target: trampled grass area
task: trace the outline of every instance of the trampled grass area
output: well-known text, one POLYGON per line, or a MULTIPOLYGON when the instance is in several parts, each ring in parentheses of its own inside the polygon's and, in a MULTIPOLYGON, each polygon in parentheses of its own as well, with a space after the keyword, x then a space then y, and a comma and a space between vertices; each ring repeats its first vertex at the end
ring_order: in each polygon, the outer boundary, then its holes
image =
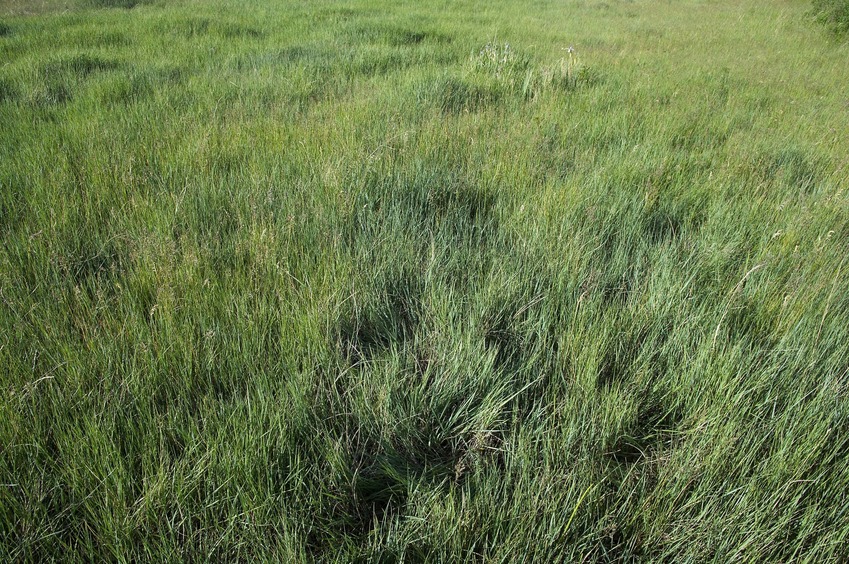
POLYGON ((849 48, 816 23, 809 3, 795 0, 477 1, 193 1, 28 3, 3 1, 0 42, 0 560, 487 561, 847 561, 849 547, 849 48))

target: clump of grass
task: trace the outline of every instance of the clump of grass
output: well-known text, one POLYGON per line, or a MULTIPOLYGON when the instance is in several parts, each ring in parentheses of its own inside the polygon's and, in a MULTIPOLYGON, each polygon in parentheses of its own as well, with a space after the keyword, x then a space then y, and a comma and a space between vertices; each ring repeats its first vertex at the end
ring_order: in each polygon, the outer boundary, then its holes
POLYGON ((534 64, 528 57, 520 55, 509 43, 489 42, 472 59, 472 67, 482 74, 493 78, 506 91, 517 94, 527 100, 532 100, 549 91, 566 91, 576 89, 580 84, 588 82, 589 70, 579 59, 575 48, 571 46, 565 48, 566 55, 553 65, 534 64))
POLYGON ((538 69, 528 68, 522 84, 522 95, 528 99, 533 99, 548 90, 574 90, 583 82, 587 82, 589 77, 588 68, 581 63, 573 46, 569 46, 565 49, 567 53, 557 64, 550 66, 542 66, 538 69))
POLYGON ((504 88, 497 82, 474 76, 450 75, 438 80, 427 88, 438 101, 439 106, 444 112, 458 114, 465 112, 475 112, 494 105, 504 96, 504 88))
POLYGON ((495 41, 491 41, 486 44, 477 54, 472 60, 474 68, 485 73, 489 73, 499 79, 510 81, 515 75, 520 74, 522 70, 528 66, 528 60, 518 56, 516 52, 508 42, 502 43, 495 41))
POLYGON ((11 80, 0 78, 0 102, 15 101, 19 94, 18 90, 16 86, 11 80))
POLYGON ((153 0, 80 0, 82 6, 93 8, 107 8, 130 9, 140 5, 152 3, 153 0))
POLYGON ((843 36, 849 33, 849 0, 814 0, 813 11, 817 20, 828 27, 837 35, 843 36))

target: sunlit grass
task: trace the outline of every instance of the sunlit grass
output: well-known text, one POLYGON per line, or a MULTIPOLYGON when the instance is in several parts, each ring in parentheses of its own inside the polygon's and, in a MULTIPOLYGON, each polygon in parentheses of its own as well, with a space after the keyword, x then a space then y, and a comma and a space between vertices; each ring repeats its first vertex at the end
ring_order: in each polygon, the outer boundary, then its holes
POLYGON ((503 0, 446 4, 350 2, 144 2, 125 7, 94 2, 28 9, 0 4, 0 399, 0 560, 23 560, 518 561, 842 561, 848 559, 849 275, 848 49, 811 18, 810 6, 797 2, 538 2, 530 5, 503 0))

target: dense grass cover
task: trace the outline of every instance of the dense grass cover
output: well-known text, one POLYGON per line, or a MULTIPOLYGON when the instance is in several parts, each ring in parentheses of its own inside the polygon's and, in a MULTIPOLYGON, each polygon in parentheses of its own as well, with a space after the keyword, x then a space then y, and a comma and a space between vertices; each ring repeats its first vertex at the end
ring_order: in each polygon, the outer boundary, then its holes
MULTIPOLYGON (((0 32, 0 560, 62 560, 503 561, 846 561, 849 557, 849 189, 849 47, 832 43, 809 19, 809 6, 791 0, 573 1, 187 1, 92 2, 43 5, 40 15, 5 15, 0 32)), ((26 12, 7 2, 5 14, 26 12)))
POLYGON ((849 34, 849 0, 814 0, 814 11, 818 20, 831 28, 833 32, 839 36, 849 34))

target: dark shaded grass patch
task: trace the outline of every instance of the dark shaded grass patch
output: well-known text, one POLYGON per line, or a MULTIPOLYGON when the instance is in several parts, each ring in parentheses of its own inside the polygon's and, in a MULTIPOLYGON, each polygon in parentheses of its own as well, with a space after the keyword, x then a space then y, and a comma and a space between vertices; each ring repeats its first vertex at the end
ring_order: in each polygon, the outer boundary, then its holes
POLYGON ((419 28, 414 28, 374 22, 364 22, 364 23, 351 26, 347 29, 346 36, 351 43, 380 43, 396 47, 405 47, 416 46, 426 42, 431 43, 450 43, 454 38, 447 34, 419 28))
POLYGON ((174 223, 172 230, 172 239, 175 244, 179 245, 183 237, 187 236, 198 243, 213 270, 219 273, 231 272, 244 265, 240 260, 240 256, 236 251, 236 233, 244 221, 239 202, 223 187, 219 187, 202 191, 192 190, 184 202, 185 213, 174 223))
POLYGON ((495 366, 499 368, 508 369, 522 361, 526 343, 526 336, 517 329, 517 323, 513 315, 503 309, 497 308, 486 316, 483 322, 484 340, 486 347, 496 351, 495 366))
POLYGON ((418 162, 415 167, 388 177, 370 179, 365 189, 359 194, 344 229, 346 243, 353 248, 377 229, 392 227, 411 233, 423 244, 429 243, 431 237, 437 237, 441 243, 450 243, 457 248, 485 244, 498 230, 498 219, 495 213, 497 201, 493 193, 469 180, 464 173, 464 164, 451 161, 441 162, 437 159, 418 162))
POLYGON ((316 479, 302 482, 293 494, 308 500, 298 511, 304 511, 303 521, 311 523, 311 531, 306 540, 307 548, 313 557, 320 559, 336 550, 341 543, 356 545, 378 533, 388 523, 402 521, 407 510, 408 496, 411 491, 424 487, 428 489, 446 487, 452 480, 457 459, 463 456, 461 446, 447 436, 438 419, 426 411, 410 418, 409 393, 391 403, 400 413, 390 428, 369 419, 363 420, 356 414, 363 412, 362 399, 358 391, 372 387, 365 379, 371 375, 369 365, 360 365, 338 374, 322 369, 310 377, 312 384, 306 396, 310 398, 306 413, 312 422, 302 422, 288 444, 304 443, 290 452, 316 473, 316 479))
POLYGON ((108 29, 98 30, 93 30, 87 26, 83 28, 75 28, 62 36, 64 42, 75 47, 86 49, 107 48, 117 48, 127 46, 131 44, 130 38, 123 32, 108 29))
POLYGON ((68 253, 60 258, 60 267, 69 277, 75 286, 86 287, 93 283, 100 284, 116 278, 129 262, 124 250, 112 240, 108 240, 101 242, 93 239, 76 237, 74 247, 70 249, 68 253))
POLYGON ((496 198, 492 193, 472 184, 463 177, 449 177, 427 183, 432 187, 421 192, 425 197, 420 208, 423 221, 432 229, 445 233, 458 245, 473 245, 477 243, 486 244, 491 235, 498 231, 498 220, 495 214, 496 198))
MULTIPOLYGON (((150 401, 146 408, 161 417, 169 413, 192 414, 201 424, 204 411, 214 410, 216 406, 241 404, 262 379, 263 370, 274 371, 281 379, 287 376, 275 352, 279 336, 272 333, 267 338, 260 341, 239 339, 240 326, 220 312, 215 313, 216 330, 212 331, 195 328, 186 332, 192 337, 186 342, 170 350, 166 343, 157 344, 157 360, 161 368, 148 376, 141 394, 150 401), (251 355, 255 360, 251 364, 233 360, 235 354, 251 355)), ((161 328, 157 323, 156 318, 166 312, 156 312, 155 297, 140 307, 155 303, 148 311, 142 309, 139 313, 148 318, 152 331, 157 334, 161 328)), ((258 322, 268 329, 275 325, 264 319, 258 322)))
MULTIPOLYGON (((66 202, 72 211, 60 216, 52 227, 39 230, 34 236, 28 230, 10 235, 7 256, 15 267, 17 279, 28 287, 36 288, 42 286, 46 278, 63 296, 68 290, 94 292, 104 291, 113 292, 112 282, 124 273, 130 265, 129 248, 125 239, 116 235, 108 226, 110 221, 109 202, 98 202, 99 209, 83 211, 83 206, 70 206, 80 202, 71 200, 66 202)), ((28 201, 23 192, 24 184, 3 198, 5 211, 13 214, 11 221, 26 221, 24 214, 32 209, 34 202, 28 201)))
POLYGON ((734 342, 744 341, 754 348, 765 351, 772 350, 777 344, 777 337, 775 331, 777 323, 776 314, 770 310, 762 306, 757 298, 744 295, 728 306, 728 310, 720 326, 727 337, 734 342))
MULTIPOLYGON (((652 206, 642 214, 641 226, 647 240, 655 245, 679 239, 690 219, 687 210, 678 208, 673 204, 666 202, 662 204, 652 206)), ((695 229, 700 221, 698 220, 695 229)))
POLYGON ((288 67, 294 65, 314 66, 327 61, 332 56, 327 50, 311 45, 292 45, 285 48, 268 51, 258 54, 253 54, 238 58, 235 64, 236 70, 252 69, 268 67, 288 67))
POLYGON ((264 37, 264 32, 256 27, 233 23, 226 23, 221 26, 219 31, 220 35, 226 39, 258 39, 264 37))
POLYGON ((561 181, 566 179, 576 168, 578 161, 578 147, 572 140, 568 139, 559 122, 550 122, 541 128, 541 132, 536 144, 535 175, 538 181, 542 182, 547 178, 552 178, 561 181))
MULTIPOLYGON (((621 226, 636 225, 643 241, 653 246, 679 242, 686 234, 690 239, 697 235, 706 218, 707 192, 699 189, 698 182, 707 167, 706 163, 695 157, 676 156, 653 167, 633 173, 624 173, 621 182, 624 189, 644 191, 645 197, 639 200, 633 199, 614 215, 620 218, 616 224, 621 226), (686 190, 681 188, 687 186, 686 190)), ((620 241, 621 237, 615 237, 620 244, 633 244, 633 241, 620 241)))
POLYGON ((412 340, 421 316, 421 301, 422 285, 416 275, 409 271, 403 271, 398 273, 388 275, 378 288, 373 288, 367 295, 371 298, 356 310, 344 314, 333 331, 333 340, 342 357, 353 365, 371 359, 374 355, 393 347, 399 347, 412 340))
POLYGON ((152 4, 154 0, 81 0, 81 4, 86 7, 92 8, 115 9, 131 9, 137 6, 152 4))
POLYGON ((19 100, 20 92, 15 83, 8 79, 4 78, 0 78, 0 103, 4 103, 8 102, 13 103, 19 100))
POLYGON ((332 464, 344 480, 322 485, 330 491, 321 492, 325 503, 315 507, 310 519, 315 526, 307 541, 308 549, 313 557, 318 558, 333 552, 342 543, 357 545, 376 534, 388 523, 402 522, 407 511, 410 491, 424 487, 430 488, 447 487, 452 477, 452 464, 447 460, 450 456, 420 451, 415 455, 397 450, 390 446, 374 443, 357 445, 343 454, 334 461, 316 461, 318 467, 332 464), (339 458, 343 459, 345 467, 339 468, 339 458))
POLYGON ((231 21, 199 17, 192 17, 183 19, 170 19, 157 25, 157 31, 181 37, 190 40, 210 36, 226 39, 258 39, 264 36, 263 30, 255 27, 231 21))
POLYGON ((367 534, 384 522, 401 519, 406 510, 409 491, 423 487, 430 488, 447 487, 455 477, 454 471, 457 462, 463 455, 444 440, 438 444, 427 444, 421 441, 431 438, 407 434, 395 438, 400 447, 391 444, 377 445, 375 451, 356 453, 354 462, 353 503, 348 510, 352 521, 359 526, 346 531, 347 536, 367 534))
POLYGON ((11 238, 12 233, 18 226, 23 224, 31 211, 30 205, 25 196, 25 188, 19 183, 13 180, 11 176, 7 177, 0 176, 0 233, 4 234, 4 239, 7 244, 11 243, 11 239, 5 239, 7 232, 11 238))
POLYGON ((71 101, 79 88, 81 83, 86 81, 96 74, 105 73, 123 68, 123 63, 86 54, 79 54, 52 60, 42 65, 38 72, 38 81, 28 96, 30 102, 37 107, 46 107, 64 105, 71 101))
MULTIPOLYGON (((400 395, 391 402, 397 422, 388 438, 358 439, 356 447, 349 451, 355 474, 353 497, 337 511, 336 523, 343 523, 344 538, 354 540, 404 516, 409 490, 425 486, 431 488, 463 483, 475 471, 499 462, 501 437, 497 429, 471 435, 462 430, 487 396, 481 383, 462 375, 445 373, 445 368, 432 362, 434 355, 428 344, 429 327, 422 326, 426 317, 422 296, 424 289, 417 267, 395 267, 358 295, 359 309, 343 313, 329 333, 344 366, 351 366, 336 381, 336 397, 343 398, 343 405, 332 405, 334 410, 344 409, 344 402, 353 400, 348 390, 369 373, 370 361, 386 357, 392 351, 401 353, 406 363, 400 378, 410 378, 416 393, 402 385, 394 392, 400 395)), ((452 161, 430 166, 429 162, 388 177, 372 177, 358 196, 347 229, 350 250, 356 254, 361 243, 372 240, 363 234, 402 226, 417 233, 413 238, 425 245, 434 237, 454 250, 485 242, 481 233, 496 228, 495 196, 467 182, 460 163, 452 161)), ((511 331, 510 326, 496 328, 489 335, 499 342, 498 330, 511 331)), ((511 308, 512 302, 503 308, 522 317, 521 307, 511 308)), ((353 425, 363 434, 369 434, 362 425, 353 425)), ((318 544, 315 554, 321 553, 326 545, 318 544)), ((497 321, 511 323, 502 316, 497 321)))
POLYGON ((607 454, 616 464, 630 465, 643 461, 651 464, 651 456, 655 450, 666 448, 672 444, 674 434, 679 430, 684 418, 682 411, 668 404, 666 400, 656 397, 655 393, 647 393, 644 398, 639 404, 636 414, 624 431, 614 442, 607 454))
POLYGON ((846 36, 849 32, 849 0, 814 0, 812 11, 817 21, 826 26, 837 36, 846 36))
POLYGON ((622 523, 611 522, 607 524, 594 547, 588 555, 587 561, 598 562, 636 563, 645 561, 645 552, 639 534, 635 528, 622 523))
POLYGON ((823 183, 823 171, 826 167, 827 163, 809 151, 797 145, 792 145, 778 149, 767 148, 755 152, 752 157, 742 164, 740 168, 740 173, 759 182, 776 186, 792 188, 797 195, 807 196, 813 194, 823 183))
POLYGON ((292 46, 236 58, 231 64, 233 69, 239 72, 259 71, 265 73, 280 73, 279 77, 264 83, 251 91, 258 105, 264 109, 285 108, 297 113, 310 107, 317 102, 332 99, 339 99, 349 88, 351 79, 364 74, 380 74, 406 64, 391 53, 369 53, 347 54, 343 60, 339 53, 320 46, 306 44, 292 46))
POLYGON ((384 75, 393 72, 399 71, 411 65, 414 61, 397 51, 371 50, 363 50, 354 56, 349 68, 352 76, 362 75, 367 77, 384 75))
POLYGON ((48 81, 43 88, 37 90, 31 98, 34 106, 39 107, 61 106, 71 101, 73 95, 74 89, 69 85, 59 81, 48 81))
POLYGON ((455 76, 446 76, 429 85, 418 93, 421 100, 430 100, 434 103, 444 112, 448 114, 459 114, 465 112, 475 112, 497 104, 504 97, 504 92, 497 82, 493 81, 479 80, 475 81, 455 76))
POLYGON ((683 151, 710 150, 720 149, 730 137, 733 130, 712 124, 701 118, 690 118, 682 123, 672 135, 670 139, 671 146, 674 150, 683 151))
POLYGON ((663 335, 657 336, 651 335, 648 328, 643 326, 629 328, 618 333, 606 347, 599 367, 596 383, 598 389, 608 390, 615 386, 621 386, 626 385, 633 375, 638 366, 638 361, 642 355, 646 355, 641 365, 650 364, 650 369, 659 374, 663 372, 664 368, 659 362, 659 350, 667 336, 663 335))
POLYGON ((78 54, 72 56, 56 59, 44 64, 41 68, 41 74, 48 78, 59 76, 65 76, 69 75, 81 78, 85 78, 94 73, 113 70, 121 68, 121 64, 115 61, 87 54, 78 54))
MULTIPOLYGON (((628 391, 641 397, 622 429, 610 438, 602 454, 607 463, 602 487, 614 496, 622 496, 624 492, 650 492, 656 488, 659 474, 671 451, 681 445, 680 433, 685 420, 685 413, 676 403, 676 398, 667 391, 653 388, 650 380, 629 387, 628 391)), ((655 547, 648 545, 638 518, 632 513, 635 509, 626 502, 621 507, 608 513, 603 520, 603 527, 592 551, 596 555, 592 560, 608 562, 637 562, 654 558, 651 553, 655 547)))
POLYGON ((766 178, 776 180, 796 189, 801 193, 808 194, 813 193, 820 181, 821 164, 817 162, 806 152, 796 147, 790 147, 762 157, 758 163, 766 178))
POLYGON ((137 73, 139 74, 121 75, 114 75, 103 81, 98 90, 98 96, 101 101, 108 104, 118 104, 127 105, 141 101, 151 96, 157 81, 155 77, 145 73, 137 73))

